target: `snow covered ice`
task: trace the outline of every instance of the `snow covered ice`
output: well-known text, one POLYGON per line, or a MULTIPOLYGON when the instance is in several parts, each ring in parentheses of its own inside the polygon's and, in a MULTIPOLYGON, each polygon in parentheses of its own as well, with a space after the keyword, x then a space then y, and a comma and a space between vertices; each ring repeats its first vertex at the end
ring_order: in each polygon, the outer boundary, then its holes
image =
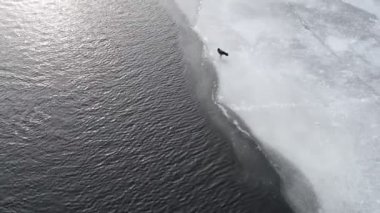
MULTIPOLYGON (((311 184, 316 194, 320 207, 319 211, 329 213, 349 213, 354 212, 373 213, 380 212, 380 23, 380 1, 376 0, 211 0, 176 0, 177 4, 189 18, 193 28, 204 42, 206 55, 215 65, 219 78, 218 101, 233 109, 247 124, 266 150, 273 150, 281 155, 299 170, 311 184), (216 51, 218 47, 229 52, 229 57, 220 59, 216 51)), ((307 212, 307 207, 302 207, 302 197, 292 193, 291 184, 284 183, 290 201, 299 209, 307 212)))

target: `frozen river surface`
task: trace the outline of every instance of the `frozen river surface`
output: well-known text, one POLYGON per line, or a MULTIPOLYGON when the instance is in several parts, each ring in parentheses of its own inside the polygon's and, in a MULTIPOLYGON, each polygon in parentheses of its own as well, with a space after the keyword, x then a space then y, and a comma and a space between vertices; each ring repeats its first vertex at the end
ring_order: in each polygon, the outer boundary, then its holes
POLYGON ((363 212, 370 213, 380 212, 380 162, 379 158, 380 146, 380 21, 380 2, 373 0, 360 1, 356 0, 197 0, 177 3, 189 19, 194 29, 205 43, 205 56, 211 60, 216 68, 219 78, 218 101, 233 109, 247 124, 269 155, 279 154, 299 171, 295 176, 285 169, 276 156, 272 162, 277 165, 285 183, 285 190, 288 198, 298 211, 307 212, 313 211, 298 184, 300 174, 310 183, 318 199, 320 212, 337 213, 363 212), (219 47, 230 53, 228 58, 220 58, 215 50, 219 47))

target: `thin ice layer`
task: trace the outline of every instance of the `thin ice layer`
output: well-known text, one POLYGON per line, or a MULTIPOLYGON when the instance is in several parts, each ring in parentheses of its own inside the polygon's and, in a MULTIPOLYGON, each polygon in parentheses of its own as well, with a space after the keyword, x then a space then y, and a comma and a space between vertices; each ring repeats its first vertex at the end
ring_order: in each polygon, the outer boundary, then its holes
MULTIPOLYGON (((272 149, 281 154, 298 168, 312 184, 321 204, 321 212, 335 213, 366 212, 377 212, 380 208, 380 98, 380 18, 379 3, 373 0, 360 1, 355 0, 202 0, 194 28, 205 42, 208 56, 216 66, 220 82, 218 100, 237 112, 266 147, 272 149), (219 47, 230 53, 229 58, 220 58, 215 50, 219 47)), ((176 1, 180 6, 183 1, 176 1)))

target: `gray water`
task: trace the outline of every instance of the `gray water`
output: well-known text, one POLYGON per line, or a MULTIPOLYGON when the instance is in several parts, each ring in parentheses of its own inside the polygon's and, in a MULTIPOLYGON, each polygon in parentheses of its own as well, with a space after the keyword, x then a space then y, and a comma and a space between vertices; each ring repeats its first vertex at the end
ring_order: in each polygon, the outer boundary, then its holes
POLYGON ((75 0, 0 0, 0 212, 233 212, 291 212, 279 192, 279 178, 262 155, 256 151, 242 157, 236 154, 236 140, 247 140, 229 125, 196 91, 194 80, 189 74, 196 66, 189 67, 180 44, 178 27, 162 7, 154 0, 79 1, 75 0))

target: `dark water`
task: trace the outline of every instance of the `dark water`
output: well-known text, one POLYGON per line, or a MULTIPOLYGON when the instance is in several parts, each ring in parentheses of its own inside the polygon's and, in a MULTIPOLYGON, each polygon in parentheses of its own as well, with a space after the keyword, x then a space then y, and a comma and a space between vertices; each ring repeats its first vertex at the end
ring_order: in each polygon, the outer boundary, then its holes
MULTIPOLYGON (((278 178, 271 168, 266 166, 247 168, 252 164, 243 162, 236 154, 231 138, 221 126, 213 124, 208 108, 200 102, 191 83, 179 43, 177 26, 155 0, 80 1, 76 0, 0 0, 0 212, 197 212, 290 212, 279 193, 278 178)), ((253 154, 259 163, 264 161, 261 156, 253 154)))

